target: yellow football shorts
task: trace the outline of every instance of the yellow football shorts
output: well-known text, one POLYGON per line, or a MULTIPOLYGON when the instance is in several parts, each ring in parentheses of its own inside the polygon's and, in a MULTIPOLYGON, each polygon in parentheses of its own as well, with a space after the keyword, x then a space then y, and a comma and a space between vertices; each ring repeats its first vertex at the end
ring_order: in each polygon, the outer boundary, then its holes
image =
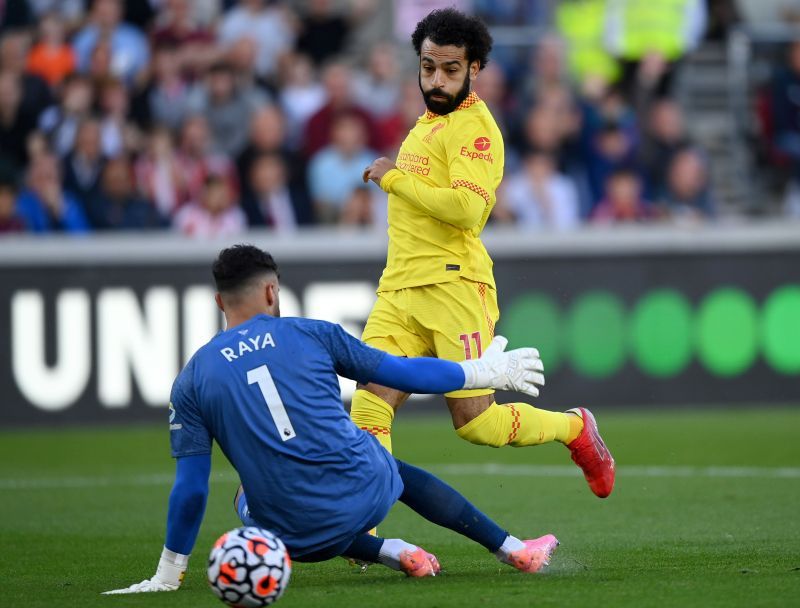
MULTIPOLYGON (((427 356, 456 361, 478 358, 491 342, 499 315, 495 289, 488 285, 462 279, 458 281, 380 292, 367 321, 362 340, 369 345, 398 356, 427 356)), ((493 389, 457 390, 446 395, 452 397, 466 397, 493 394, 493 389)))

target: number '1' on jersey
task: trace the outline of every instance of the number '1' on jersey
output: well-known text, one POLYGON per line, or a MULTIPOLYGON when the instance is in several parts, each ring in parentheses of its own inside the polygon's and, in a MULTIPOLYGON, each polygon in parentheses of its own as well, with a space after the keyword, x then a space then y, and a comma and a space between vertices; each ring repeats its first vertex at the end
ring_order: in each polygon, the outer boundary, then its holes
POLYGON ((246 491, 251 515, 263 526, 275 532, 297 556, 341 542, 374 519, 376 513, 387 512, 403 490, 393 458, 372 437, 352 424, 342 404, 337 374, 366 383, 385 355, 350 336, 340 326, 322 321, 261 315, 217 335, 196 353, 177 378, 172 389, 170 419, 172 455, 176 457, 211 453, 212 439, 216 441, 238 473, 246 491))

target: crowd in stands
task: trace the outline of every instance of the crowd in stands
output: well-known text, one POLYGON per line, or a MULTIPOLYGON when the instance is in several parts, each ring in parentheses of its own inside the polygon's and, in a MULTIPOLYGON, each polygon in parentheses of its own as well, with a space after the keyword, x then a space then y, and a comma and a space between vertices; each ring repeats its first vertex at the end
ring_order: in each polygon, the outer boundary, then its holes
MULTIPOLYGON (((424 108, 406 33, 436 2, 357 0, 139 0, 21 0, 0 3, 0 233, 171 229, 196 237, 231 236, 258 225, 286 232, 308 225, 347 225, 383 229, 386 221, 386 196, 376 185, 362 183, 362 170, 379 155, 392 157, 424 108), (374 24, 390 3, 394 26, 367 45, 353 44, 360 31, 374 24)), ((546 16, 537 0, 450 2, 439 3, 476 11, 492 25, 548 22, 552 30, 521 53, 498 47, 474 85, 504 131, 507 163, 492 222, 528 229, 566 230, 584 223, 702 221, 715 217, 716 207, 709 177, 709 158, 688 133, 682 109, 672 95, 673 75, 704 35, 708 15, 705 0, 643 1, 565 0, 546 16)), ((783 150, 798 162, 800 122, 794 114, 791 133, 781 139, 783 150)), ((790 85, 796 88, 800 71, 799 53, 790 85)))
POLYGON ((776 173, 781 174, 785 183, 785 210, 789 216, 800 218, 800 37, 786 48, 784 64, 778 69, 765 91, 761 105, 762 145, 766 148, 764 162, 776 173))

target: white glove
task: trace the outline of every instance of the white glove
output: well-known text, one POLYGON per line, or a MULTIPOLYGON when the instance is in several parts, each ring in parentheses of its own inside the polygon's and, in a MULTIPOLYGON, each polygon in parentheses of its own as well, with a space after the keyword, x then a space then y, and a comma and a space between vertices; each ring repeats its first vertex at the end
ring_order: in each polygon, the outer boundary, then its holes
POLYGON ((164 547, 158 566, 156 574, 151 578, 124 588, 103 592, 104 595, 171 591, 177 590, 182 583, 188 564, 189 556, 173 552, 164 547))
POLYGON ((538 387, 545 385, 543 371, 543 363, 540 358, 538 350, 534 348, 522 348, 504 352, 508 340, 502 336, 496 336, 481 357, 477 359, 460 362, 465 374, 464 389, 492 388, 502 390, 515 390, 536 397, 540 394, 538 387))

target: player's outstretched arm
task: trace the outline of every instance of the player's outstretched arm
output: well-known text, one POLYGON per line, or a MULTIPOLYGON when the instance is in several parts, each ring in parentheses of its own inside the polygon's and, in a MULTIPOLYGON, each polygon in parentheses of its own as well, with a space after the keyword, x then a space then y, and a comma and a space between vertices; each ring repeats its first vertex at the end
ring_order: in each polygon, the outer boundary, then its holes
POLYGON ((180 587, 187 569, 189 556, 194 545, 204 513, 208 491, 208 481, 211 464, 211 456, 207 454, 177 458, 176 477, 170 497, 168 515, 166 541, 154 576, 125 588, 105 592, 102 594, 126 594, 150 592, 175 591, 180 587))
POLYGON ((519 391, 535 397, 539 395, 539 387, 544 386, 543 364, 536 348, 523 348, 505 352, 507 339, 498 335, 480 358, 457 363, 436 358, 405 358, 386 355, 373 373, 370 381, 411 393, 442 393, 463 389, 489 388, 519 391))

